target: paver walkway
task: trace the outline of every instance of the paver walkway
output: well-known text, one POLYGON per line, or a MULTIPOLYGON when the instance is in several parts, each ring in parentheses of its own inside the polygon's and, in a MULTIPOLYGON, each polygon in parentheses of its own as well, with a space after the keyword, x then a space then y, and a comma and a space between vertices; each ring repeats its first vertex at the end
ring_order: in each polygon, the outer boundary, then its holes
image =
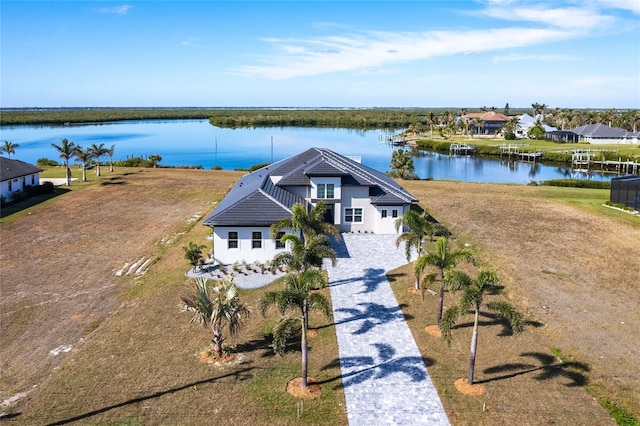
POLYGON ((448 419, 419 351, 387 279, 385 273, 406 263, 404 248, 395 249, 395 235, 343 234, 343 240, 337 244, 338 262, 335 267, 328 267, 331 294, 348 418, 350 426, 393 425, 449 425, 448 419))

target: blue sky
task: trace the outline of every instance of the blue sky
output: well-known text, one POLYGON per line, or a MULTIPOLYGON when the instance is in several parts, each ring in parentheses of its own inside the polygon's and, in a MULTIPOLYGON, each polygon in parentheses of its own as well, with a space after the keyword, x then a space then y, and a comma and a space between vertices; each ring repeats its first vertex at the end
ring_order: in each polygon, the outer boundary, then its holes
POLYGON ((0 103, 2 107, 123 106, 156 106, 449 107, 529 107, 534 101, 554 107, 595 108, 640 108, 640 0, 521 1, 517 0, 388 2, 220 1, 87 1, 1 1, 1 84, 0 103))

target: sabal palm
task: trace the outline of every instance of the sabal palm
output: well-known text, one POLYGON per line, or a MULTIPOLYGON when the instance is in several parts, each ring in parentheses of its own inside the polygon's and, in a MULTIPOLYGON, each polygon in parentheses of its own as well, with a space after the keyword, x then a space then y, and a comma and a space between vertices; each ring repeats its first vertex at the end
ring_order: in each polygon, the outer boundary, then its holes
POLYGON ((271 265, 273 269, 283 265, 287 266, 289 272, 303 272, 312 268, 321 268, 324 260, 329 258, 335 267, 337 257, 335 251, 330 248, 328 236, 324 235, 315 235, 303 242, 299 237, 293 234, 285 234, 281 239, 281 243, 289 245, 290 251, 279 253, 271 260, 271 265))
MULTIPOLYGON (((470 352, 470 356, 467 382, 471 385, 473 381, 478 339, 478 322, 480 310, 485 292, 497 289, 498 277, 494 270, 481 270, 476 280, 471 279, 465 272, 454 270, 449 270, 446 275, 446 280, 453 286, 463 288, 463 294, 460 303, 447 309, 443 317, 441 330, 444 337, 450 342, 451 336, 451 329, 459 318, 472 310, 474 314, 474 322, 470 352)), ((514 335, 520 333, 524 326, 524 317, 513 305, 504 301, 492 301, 487 304, 487 308, 503 318, 507 319, 514 335)))
MULTIPOLYGON (((397 248, 403 241, 405 244, 405 253, 407 262, 411 261, 412 250, 416 251, 419 258, 423 253, 424 236, 429 235, 431 239, 436 229, 430 219, 430 215, 424 210, 421 214, 414 210, 410 210, 395 221, 395 227, 397 232, 402 227, 406 227, 408 230, 399 235, 396 241, 397 248)), ((420 273, 415 273, 416 279, 415 288, 420 289, 420 273)))
POLYGON ((15 154, 15 148, 19 147, 19 144, 14 143, 10 141, 9 141, 4 140, 4 145, 0 147, 0 152, 3 152, 7 153, 9 160, 11 156, 11 154, 15 154))
POLYGON ((74 153, 75 157, 79 159, 82 163, 82 181, 84 182, 87 180, 86 175, 86 164, 90 161, 93 156, 93 152, 89 149, 84 149, 79 145, 74 148, 74 153))
POLYGON ((104 147, 104 144, 92 144, 92 145, 89 149, 89 150, 97 160, 96 175, 96 176, 100 176, 101 175, 100 170, 100 157, 107 154, 108 150, 104 147))
POLYGON ((71 172, 69 168, 69 159, 75 155, 74 152, 75 145, 73 141, 69 141, 65 138, 61 140, 61 145, 51 144, 60 154, 60 156, 64 161, 66 172, 66 185, 70 187, 71 179, 71 172))
POLYGON ((158 163, 161 161, 162 161, 162 157, 160 155, 156 154, 152 155, 151 154, 148 158, 148 161, 152 164, 153 168, 156 168, 158 163))
POLYGON ((329 319, 331 318, 331 309, 327 298, 321 294, 310 290, 324 285, 324 277, 321 271, 317 269, 309 269, 304 272, 287 274, 285 278, 285 290, 268 292, 258 301, 258 309, 263 316, 270 305, 275 305, 281 315, 285 315, 287 311, 294 309, 298 315, 290 316, 284 316, 273 329, 273 347, 276 352, 283 353, 286 345, 286 341, 293 333, 297 326, 301 326, 301 345, 302 363, 301 388, 307 387, 308 353, 307 333, 309 310, 314 309, 318 310, 329 319))
POLYGON ((239 301, 237 288, 232 280, 223 281, 209 290, 207 278, 199 277, 194 280, 195 292, 192 296, 181 298, 187 310, 194 312, 191 322, 210 326, 213 334, 213 350, 218 355, 222 353, 224 339, 222 335, 223 329, 226 325, 230 335, 233 336, 237 334, 242 324, 242 318, 250 315, 249 309, 239 301))
POLYGON ((340 239, 340 235, 334 226, 325 222, 326 205, 322 202, 318 202, 309 212, 302 204, 297 203, 292 206, 292 217, 280 220, 271 225, 270 232, 271 238, 275 240, 279 232, 285 229, 290 229, 301 232, 304 240, 309 240, 313 235, 328 234, 340 239))
POLYGON ((444 279, 446 270, 453 268, 461 261, 465 260, 475 265, 475 259, 472 251, 467 248, 463 248, 452 250, 449 239, 445 237, 441 237, 435 242, 434 250, 427 254, 418 258, 415 263, 414 268, 416 275, 421 274, 427 266, 432 266, 437 268, 439 272, 441 285, 439 291, 438 319, 437 323, 439 329, 441 326, 442 315, 444 303, 444 292, 447 288, 447 284, 444 279))

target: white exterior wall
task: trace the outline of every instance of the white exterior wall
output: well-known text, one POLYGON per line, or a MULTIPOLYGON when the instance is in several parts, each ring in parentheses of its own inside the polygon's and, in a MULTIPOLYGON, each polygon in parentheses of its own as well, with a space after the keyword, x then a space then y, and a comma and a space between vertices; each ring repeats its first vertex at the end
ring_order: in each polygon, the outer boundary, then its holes
POLYGON ((340 232, 375 232, 377 219, 377 211, 375 207, 370 204, 369 187, 343 187, 341 192, 342 200, 339 211, 340 217, 340 232), (362 208, 363 215, 362 218, 362 223, 345 222, 345 210, 348 208, 362 208))
MULTIPOLYGON (((257 261, 262 262, 270 262, 276 254, 284 251, 287 249, 275 249, 275 241, 271 240, 269 232, 270 227, 228 227, 216 226, 213 233, 214 237, 214 258, 225 264, 232 264, 238 262, 246 261, 250 263, 257 261), (238 248, 228 249, 228 232, 238 232, 238 248), (252 232, 262 231, 262 248, 252 248, 252 232)), ((286 232, 291 232, 291 230, 282 230, 286 232)))
POLYGON ((331 199, 324 199, 328 202, 332 200, 337 200, 341 199, 342 190, 341 185, 341 178, 337 177, 313 177, 311 180, 311 191, 310 198, 317 199, 317 190, 318 184, 334 184, 334 197, 331 199))
POLYGON ((34 173, 29 175, 8 180, 2 181, 0 186, 1 190, 0 195, 4 197, 9 201, 11 201, 12 193, 19 190, 24 192, 27 186, 35 186, 39 185, 39 173, 34 173), (11 189, 9 189, 9 182, 11 182, 11 189))
POLYGON ((596 138, 588 136, 579 137, 581 142, 587 142, 591 144, 638 144, 638 138, 596 138))
POLYGON ((399 234, 403 232, 402 226, 397 232, 396 230, 395 225, 396 220, 400 218, 405 212, 409 210, 409 206, 383 206, 379 205, 381 206, 376 206, 376 214, 377 220, 375 234, 399 234), (383 218, 381 213, 385 209, 387 217, 383 218), (393 217, 393 213, 394 209, 397 213, 397 217, 393 217))

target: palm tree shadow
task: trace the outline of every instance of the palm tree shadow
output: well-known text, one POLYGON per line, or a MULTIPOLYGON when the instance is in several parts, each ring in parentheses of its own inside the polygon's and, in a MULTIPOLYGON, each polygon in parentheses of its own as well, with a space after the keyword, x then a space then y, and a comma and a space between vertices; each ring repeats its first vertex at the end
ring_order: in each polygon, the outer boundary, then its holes
POLYGON ((402 308, 407 306, 403 304, 398 306, 388 307, 377 303, 366 302, 356 305, 362 308, 341 308, 336 310, 336 312, 345 312, 351 316, 341 321, 337 321, 336 324, 341 324, 354 321, 363 321, 359 329, 353 332, 353 334, 360 335, 365 333, 377 326, 396 320, 408 320, 412 317, 403 315, 402 308))
POLYGON ((419 382, 427 379, 426 367, 434 365, 435 361, 431 358, 407 356, 394 358, 396 351, 393 346, 385 343, 376 343, 372 345, 377 349, 377 356, 360 356, 336 358, 328 364, 321 368, 322 371, 335 368, 340 366, 341 371, 352 370, 348 373, 330 378, 318 383, 322 384, 333 382, 341 379, 341 383, 334 385, 335 390, 359 384, 369 380, 374 380, 386 377, 392 374, 401 373, 409 376, 412 382, 419 382))
POLYGON ((486 383, 494 381, 503 380, 526 374, 535 373, 535 380, 542 381, 560 377, 567 379, 566 387, 580 387, 585 386, 588 382, 588 378, 585 373, 589 372, 590 368, 587 364, 579 362, 566 362, 560 361, 554 356, 549 354, 538 352, 526 352, 519 355, 522 357, 532 358, 538 362, 536 364, 528 363, 508 363, 488 368, 483 371, 484 374, 502 374, 502 375, 476 382, 479 383, 486 383))
POLYGON ((158 398, 166 395, 171 394, 191 388, 195 386, 213 383, 220 380, 231 377, 235 377, 237 381, 245 381, 254 377, 248 373, 256 368, 254 367, 249 367, 219 376, 190 383, 162 391, 156 392, 152 394, 131 399, 95 410, 70 418, 53 422, 48 424, 49 426, 66 424, 86 419, 116 409, 148 400, 158 398))
MULTIPOLYGON (((503 337, 514 336, 508 320, 494 313, 480 312, 479 316, 488 319, 486 320, 478 320, 478 327, 497 325, 502 326, 502 329, 498 335, 499 337, 503 337)), ((469 321, 467 322, 458 324, 452 329, 470 328, 474 326, 474 321, 469 321)))
POLYGON ((387 280, 384 269, 374 268, 368 268, 364 270, 363 282, 364 288, 359 294, 366 294, 371 293, 377 290, 378 286, 383 283, 387 280))

